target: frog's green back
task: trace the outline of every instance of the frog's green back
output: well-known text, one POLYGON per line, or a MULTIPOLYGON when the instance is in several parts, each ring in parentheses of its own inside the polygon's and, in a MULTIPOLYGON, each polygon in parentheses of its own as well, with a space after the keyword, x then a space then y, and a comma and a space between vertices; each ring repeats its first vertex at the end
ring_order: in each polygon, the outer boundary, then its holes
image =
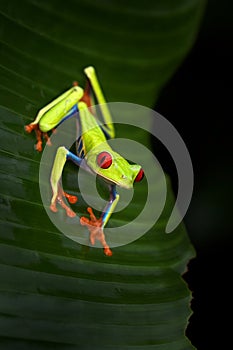
POLYGON ((94 116, 86 106, 85 104, 81 103, 78 104, 79 110, 79 114, 81 130, 81 135, 84 148, 86 154, 92 150, 98 145, 106 141, 106 138, 97 120, 94 116))

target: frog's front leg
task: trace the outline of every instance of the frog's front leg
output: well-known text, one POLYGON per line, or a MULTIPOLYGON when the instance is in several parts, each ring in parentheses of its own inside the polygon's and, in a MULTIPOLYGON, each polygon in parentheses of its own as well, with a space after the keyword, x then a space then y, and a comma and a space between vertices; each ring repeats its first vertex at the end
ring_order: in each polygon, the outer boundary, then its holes
POLYGON ((105 208, 100 218, 98 219, 97 219, 92 210, 92 208, 88 208, 87 210, 90 215, 90 219, 83 217, 80 218, 80 223, 83 225, 87 226, 88 229, 90 234, 90 241, 92 245, 94 245, 96 240, 100 241, 103 247, 105 255, 109 256, 113 255, 111 250, 106 242, 104 232, 103 230, 115 208, 119 199, 119 195, 116 192, 116 186, 111 184, 110 189, 110 199, 105 208))
POLYGON ((60 183, 64 166, 67 160, 70 160, 76 165, 83 168, 84 170, 92 173, 90 169, 87 165, 85 160, 77 156, 61 145, 57 150, 51 174, 50 181, 53 193, 51 201, 50 208, 53 212, 57 212, 57 203, 61 205, 64 210, 65 208, 66 214, 70 217, 76 216, 76 215, 71 208, 66 205, 63 199, 64 197, 67 198, 70 203, 73 204, 77 202, 77 197, 64 192, 60 183))
MULTIPOLYGON (((81 165, 82 159, 74 155, 64 147, 59 147, 56 154, 51 174, 50 180, 53 193, 53 195, 51 201, 50 208, 53 212, 57 212, 57 203, 59 203, 66 212, 66 213, 69 217, 73 217, 76 216, 76 215, 71 208, 66 205, 63 199, 65 196, 71 204, 73 204, 77 202, 77 197, 64 192, 60 183, 63 169, 66 162, 68 160, 72 157, 73 158, 75 158, 75 164, 79 166, 81 165)), ((70 159, 73 160, 74 162, 74 159, 70 159)))

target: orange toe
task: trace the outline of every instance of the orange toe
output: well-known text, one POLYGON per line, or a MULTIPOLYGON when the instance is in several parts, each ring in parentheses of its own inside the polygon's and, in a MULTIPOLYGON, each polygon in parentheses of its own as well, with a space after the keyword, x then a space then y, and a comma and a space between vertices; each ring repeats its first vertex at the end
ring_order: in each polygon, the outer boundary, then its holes
POLYGON ((110 248, 104 248, 104 254, 107 256, 112 256, 113 254, 110 248))
POLYGON ((33 130, 37 128, 37 124, 27 124, 29 125, 25 125, 24 128, 27 133, 31 133, 32 131, 33 130))
POLYGON ((35 144, 35 149, 40 152, 42 151, 42 141, 38 141, 36 145, 35 144))
POLYGON ((50 205, 50 210, 54 212, 57 212, 58 210, 56 206, 57 205, 53 203, 53 204, 50 205))
POLYGON ((52 144, 50 139, 49 137, 46 143, 46 145, 51 146, 52 144))
POLYGON ((81 217, 80 220, 80 224, 83 225, 89 225, 89 219, 88 219, 85 217, 81 217))
POLYGON ((64 194, 65 196, 69 202, 69 203, 74 204, 78 201, 78 200, 77 196, 72 195, 65 193, 64 194))
POLYGON ((67 216, 71 217, 72 218, 76 216, 76 213, 72 210, 70 208, 66 208, 66 212, 67 216))

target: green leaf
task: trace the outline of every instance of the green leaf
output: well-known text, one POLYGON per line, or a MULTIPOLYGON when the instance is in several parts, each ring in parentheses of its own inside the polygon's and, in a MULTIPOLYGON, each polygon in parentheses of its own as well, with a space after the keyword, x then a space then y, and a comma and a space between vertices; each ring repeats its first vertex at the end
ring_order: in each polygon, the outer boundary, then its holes
MULTIPOLYGON (((0 121, 1 156, 0 185, 1 200, 0 267, 0 343, 2 349, 139 349, 180 350, 193 348, 184 334, 190 311, 190 293, 181 276, 194 252, 182 224, 169 236, 164 232, 174 201, 169 182, 166 206, 158 222, 148 233, 134 243, 114 249, 114 254, 110 259, 104 256, 101 249, 86 248, 67 238, 54 227, 47 216, 42 204, 39 191, 38 176, 41 155, 33 150, 34 138, 24 133, 24 125, 33 120, 38 110, 71 85, 75 79, 84 84, 82 69, 90 64, 95 66, 106 95, 109 101, 126 101, 152 107, 161 89, 177 68, 192 45, 204 7, 204 2, 200 0, 127 1, 53 0, 46 2, 35 0, 8 1, 1 0, 0 5, 0 75, 0 121)), ((121 214, 122 223, 126 223, 133 211, 132 205, 121 214)), ((118 137, 130 137, 130 130, 118 127, 118 137)), ((139 194, 134 201, 135 211, 141 206, 139 194)), ((143 134, 137 133, 135 141, 145 142, 143 134)), ((146 183, 138 191, 146 191, 146 183)))

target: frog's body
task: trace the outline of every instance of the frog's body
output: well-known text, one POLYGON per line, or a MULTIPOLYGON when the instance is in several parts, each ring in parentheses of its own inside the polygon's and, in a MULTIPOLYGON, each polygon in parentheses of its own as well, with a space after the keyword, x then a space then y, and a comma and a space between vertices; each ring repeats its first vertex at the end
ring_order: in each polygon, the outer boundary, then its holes
POLYGON ((116 185, 125 188, 132 188, 135 181, 140 181, 143 177, 143 171, 140 165, 131 165, 121 156, 111 148, 107 141, 115 136, 111 115, 105 100, 93 67, 89 67, 85 69, 88 80, 88 89, 84 91, 80 86, 74 86, 42 109, 39 112, 35 120, 30 124, 25 127, 27 132, 36 131, 37 139, 36 149, 42 151, 41 133, 45 134, 45 138, 50 142, 47 133, 72 116, 76 115, 81 136, 78 139, 76 143, 76 155, 64 147, 59 147, 57 151, 52 170, 50 179, 53 192, 50 208, 54 212, 58 211, 56 205, 58 203, 65 209, 68 216, 73 217, 76 215, 65 203, 63 199, 64 195, 71 203, 75 203, 77 200, 76 196, 72 196, 64 192, 60 185, 60 181, 66 160, 70 160, 86 170, 96 174, 105 180, 109 187, 110 196, 109 201, 102 213, 100 219, 96 219, 91 208, 88 208, 90 219, 83 217, 80 220, 81 224, 87 226, 90 232, 90 240, 93 245, 96 238, 103 244, 105 255, 113 255, 105 240, 103 229, 110 217, 119 199, 119 195, 116 192, 116 185), (92 88, 98 102, 104 121, 102 125, 89 108, 91 104, 90 87, 92 88))

